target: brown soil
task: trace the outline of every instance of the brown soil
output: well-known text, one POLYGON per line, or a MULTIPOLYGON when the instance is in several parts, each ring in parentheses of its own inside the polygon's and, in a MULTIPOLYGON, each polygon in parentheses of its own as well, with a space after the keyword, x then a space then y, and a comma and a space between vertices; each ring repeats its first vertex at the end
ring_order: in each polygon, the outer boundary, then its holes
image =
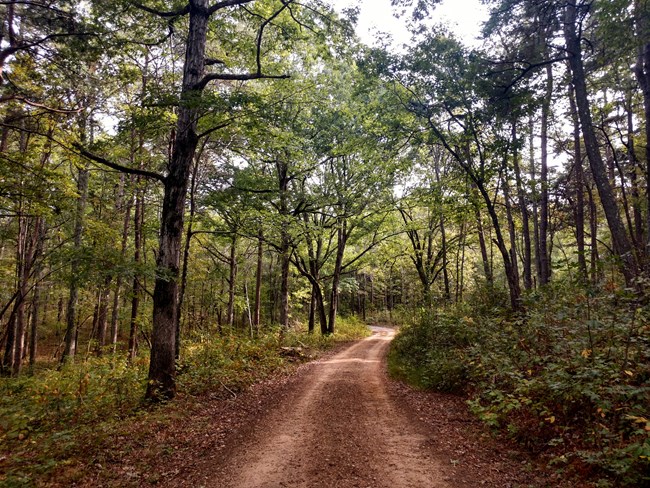
POLYGON ((373 335, 321 360, 301 366, 294 373, 258 385, 236 398, 211 400, 179 414, 175 421, 149 429, 147 435, 136 435, 137 442, 124 436, 115 440, 114 454, 89 466, 79 486, 137 486, 247 488, 305 487, 379 487, 396 488, 405 487, 448 488, 484 486, 505 488, 518 487, 560 486, 559 480, 544 480, 541 474, 530 473, 530 459, 491 439, 469 414, 462 398, 416 391, 386 376, 385 357, 394 332, 386 328, 373 328, 373 335))

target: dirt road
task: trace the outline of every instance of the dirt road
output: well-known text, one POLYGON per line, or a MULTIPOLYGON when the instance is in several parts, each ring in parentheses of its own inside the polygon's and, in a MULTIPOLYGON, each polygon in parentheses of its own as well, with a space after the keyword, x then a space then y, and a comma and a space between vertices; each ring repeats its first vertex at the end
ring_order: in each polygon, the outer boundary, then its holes
POLYGON ((393 404, 387 391, 384 358, 394 333, 391 329, 374 328, 372 336, 350 347, 327 360, 317 363, 293 390, 293 394, 286 396, 224 459, 214 482, 207 486, 235 488, 316 487, 391 487, 447 487, 445 468, 430 450, 426 433, 393 404))
POLYGON ((237 394, 227 391, 227 397, 206 398, 184 411, 179 401, 173 421, 161 423, 144 418, 141 423, 132 425, 129 433, 112 438, 104 455, 78 473, 76 482, 53 482, 46 486, 194 488, 319 488, 460 488, 491 487, 498 488, 565 487, 559 478, 550 479, 529 458, 504 442, 492 439, 483 426, 469 413, 464 397, 415 390, 387 377, 385 357, 394 334, 392 329, 374 328, 371 337, 260 383, 237 394))

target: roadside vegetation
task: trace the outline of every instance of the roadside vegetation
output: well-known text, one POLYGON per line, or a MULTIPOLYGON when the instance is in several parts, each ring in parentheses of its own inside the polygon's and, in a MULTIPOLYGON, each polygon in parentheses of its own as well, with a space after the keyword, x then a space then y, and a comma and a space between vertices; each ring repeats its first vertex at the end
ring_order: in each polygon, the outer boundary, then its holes
MULTIPOLYGON (((146 417, 152 422, 166 422, 171 415, 179 416, 179 407, 166 404, 156 406, 142 400, 147 384, 148 357, 144 354, 129 362, 123 354, 105 354, 100 359, 91 355, 58 369, 43 367, 32 374, 3 380, 0 388, 0 486, 15 487, 39 484, 73 464, 91 460, 100 453, 105 438, 118 431, 129 432, 129 425, 146 417)), ((187 341, 179 365, 179 403, 189 405, 205 400, 206 396, 228 398, 239 393, 254 383, 280 373, 285 373, 296 364, 312 359, 337 344, 369 336, 369 327, 354 318, 341 318, 337 334, 325 337, 307 333, 300 325, 282 333, 279 328, 267 330, 254 336, 234 330, 227 333, 198 336, 187 341)))
POLYGON ((0 466, 0 483, 27 483, 64 465, 70 453, 107 429, 165 411, 177 395, 182 401, 208 394, 231 395, 340 339, 358 337, 364 323, 406 323, 390 358, 394 373, 424 387, 470 395, 470 408, 488 424, 548 458, 556 469, 611 485, 648 485, 648 314, 650 289, 650 0, 484 0, 489 11, 478 43, 470 44, 436 23, 435 0, 391 0, 413 35, 407 49, 396 49, 384 40, 370 47, 355 36, 356 6, 338 12, 324 0, 7 0, 0 3, 0 466))
POLYGON ((568 281, 559 281, 541 291, 526 296, 524 311, 514 314, 497 301, 469 300, 464 304, 441 307, 400 330, 390 354, 389 367, 392 374, 422 388, 467 395, 470 409, 490 427, 539 456, 564 476, 594 481, 594 486, 648 486, 650 468, 650 309, 637 295, 609 285, 604 288, 587 288, 568 281))

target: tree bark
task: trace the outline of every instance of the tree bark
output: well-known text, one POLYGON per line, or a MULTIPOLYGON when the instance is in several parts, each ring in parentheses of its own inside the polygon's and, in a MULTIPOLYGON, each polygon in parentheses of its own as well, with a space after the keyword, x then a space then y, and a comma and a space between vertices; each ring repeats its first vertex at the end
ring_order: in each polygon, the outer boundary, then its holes
MULTIPOLYGON (((115 352, 118 339, 119 328, 118 324, 119 314, 119 302, 123 279, 121 274, 118 274, 114 291, 111 318, 111 343, 113 347, 113 352, 115 352)), ((126 255, 127 248, 129 224, 131 216, 131 210, 133 199, 131 196, 127 202, 124 209, 124 216, 122 228, 121 248, 120 253, 121 258, 124 259, 126 255)), ((121 196, 120 202, 125 203, 124 195, 121 196)), ((132 177, 131 182, 132 186, 136 178, 132 177)))
POLYGON ((646 268, 650 271, 650 41, 648 37, 650 30, 647 13, 643 9, 642 2, 637 1, 635 4, 635 16, 637 20, 636 31, 636 35, 639 42, 639 51, 636 63, 634 67, 634 72, 642 93, 644 110, 646 147, 645 152, 646 166, 645 170, 646 182, 646 197, 647 201, 645 247, 644 251, 646 268))
POLYGON ((503 178, 503 189, 506 212, 506 217, 508 225, 508 230, 510 242, 510 248, 509 252, 511 264, 511 272, 514 278, 517 282, 517 286, 519 286, 519 272, 518 265, 517 242, 515 225, 513 216, 510 192, 510 184, 508 179, 507 171, 503 178))
POLYGON ((227 320, 228 326, 232 329, 234 325, 235 315, 235 303, 237 271, 237 257, 236 253, 237 237, 236 231, 232 233, 231 240, 229 262, 229 277, 228 282, 229 286, 227 312, 227 320))
POLYGON ((612 239, 614 252, 621 260, 620 267, 628 287, 632 285, 637 273, 637 269, 630 241, 628 237, 611 187, 595 133, 589 104, 585 73, 582 59, 581 40, 576 33, 577 9, 575 2, 569 1, 566 5, 564 15, 564 33, 566 42, 568 59, 575 89, 576 103, 587 155, 606 218, 612 239))
POLYGON ((62 363, 69 359, 74 358, 77 350, 77 310, 80 280, 79 276, 81 264, 79 254, 81 250, 83 233, 85 222, 85 215, 88 192, 89 171, 87 165, 79 166, 77 189, 79 196, 77 202, 75 218, 75 226, 73 240, 73 245, 75 254, 72 259, 71 266, 71 276, 69 286, 69 294, 66 318, 65 344, 61 360, 62 363))
POLYGON ((540 140, 541 138, 541 161, 540 182, 541 188, 539 234, 539 260, 540 264, 538 280, 540 285, 544 285, 548 283, 550 278, 550 259, 548 247, 549 203, 548 157, 548 130, 550 114, 551 101, 553 89, 553 73, 551 64, 547 64, 546 69, 546 91, 544 100, 542 106, 541 129, 540 140))
POLYGON ((181 281, 177 308, 176 325, 176 333, 175 356, 176 360, 180 359, 181 332, 182 320, 182 308, 187 284, 188 268, 194 220, 196 209, 195 195, 197 183, 200 154, 194 158, 190 187, 190 213, 185 238, 183 253, 181 281))
POLYGON ((585 241, 585 218, 584 209, 585 205, 584 196, 584 172, 582 160, 582 143, 580 135, 580 128, 573 86, 569 84, 569 95, 570 111, 573 123, 574 159, 574 175, 575 173, 574 188, 576 199, 575 212, 576 240, 578 255, 578 268, 581 281, 586 282, 587 278, 587 271, 585 241))
POLYGON ((176 134, 169 164, 169 172, 165 180, 158 255, 157 260, 157 274, 154 288, 152 346, 146 398, 155 400, 175 397, 176 388, 175 380, 176 376, 175 360, 176 352, 176 328, 179 266, 183 227, 184 206, 191 169, 198 142, 198 137, 196 131, 199 112, 196 101, 202 90, 198 87, 205 70, 205 52, 209 14, 208 8, 209 4, 208 0, 192 0, 189 5, 189 28, 186 48, 182 86, 176 126, 176 134))
POLYGON ((341 277, 342 267, 345 249, 348 236, 347 222, 346 218, 342 218, 337 229, 337 250, 335 264, 332 279, 332 285, 330 299, 329 319, 327 329, 327 334, 333 334, 335 331, 335 327, 338 308, 339 292, 339 286, 341 277))
POLYGON ((261 303, 261 298, 263 271, 263 230, 260 228, 258 235, 257 259, 255 295, 253 318, 253 325, 258 332, 260 327, 261 303))
POLYGON ((128 346, 128 355, 129 361, 133 361, 137 355, 138 349, 138 342, 137 338, 138 330, 138 323, 140 300, 142 292, 138 271, 141 262, 142 234, 144 211, 143 190, 141 187, 140 177, 136 178, 136 199, 134 213, 134 264, 136 271, 134 274, 132 286, 131 309, 128 346))
MULTIPOLYGON (((513 167, 515 175, 519 206, 522 219, 522 230, 524 246, 523 253, 523 263, 524 271, 523 275, 524 281, 524 286, 526 290, 531 290, 533 285, 532 280, 532 255, 530 233, 529 215, 528 208, 528 203, 523 183, 519 161, 519 153, 515 148, 513 151, 513 167)), ((515 123, 512 124, 512 133, 513 143, 516 145, 517 132, 515 123)))
POLYGON ((108 305, 110 290, 110 286, 112 282, 112 276, 107 276, 99 294, 99 298, 97 320, 97 354, 101 356, 103 349, 106 344, 107 328, 108 305))

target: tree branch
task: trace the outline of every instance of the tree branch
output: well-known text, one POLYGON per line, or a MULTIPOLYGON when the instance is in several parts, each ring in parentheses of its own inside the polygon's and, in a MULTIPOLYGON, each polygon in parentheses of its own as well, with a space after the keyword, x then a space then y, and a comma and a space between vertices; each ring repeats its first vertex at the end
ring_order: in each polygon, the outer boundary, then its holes
POLYGON ((210 15, 217 11, 228 7, 235 6, 244 5, 253 2, 255 0, 224 0, 215 4, 214 4, 208 8, 208 15, 210 15))
POLYGON ((218 80, 227 81, 245 81, 261 79, 287 79, 291 77, 288 75, 265 75, 261 73, 233 74, 223 74, 211 73, 204 76, 194 87, 195 90, 202 90, 212 81, 218 80))
POLYGON ((155 172, 127 167, 110 161, 106 159, 91 153, 84 148, 79 143, 74 143, 73 146, 78 152, 82 156, 92 161, 124 173, 136 175, 157 180, 163 183, 166 183, 166 177, 160 174, 155 172))
POLYGON ((184 7, 179 9, 175 11, 161 11, 147 6, 135 1, 129 2, 135 7, 144 11, 164 18, 177 17, 189 14, 190 8, 190 3, 186 4, 184 7))

